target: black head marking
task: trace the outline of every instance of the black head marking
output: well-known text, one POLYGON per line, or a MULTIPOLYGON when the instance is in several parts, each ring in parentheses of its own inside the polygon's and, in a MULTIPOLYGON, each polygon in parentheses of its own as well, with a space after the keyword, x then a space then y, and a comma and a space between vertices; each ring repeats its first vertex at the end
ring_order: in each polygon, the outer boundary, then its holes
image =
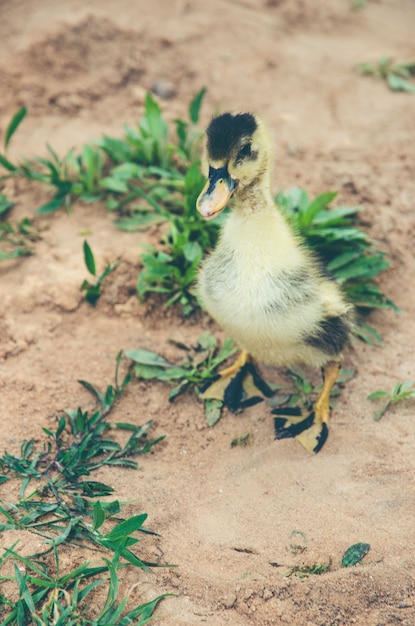
POLYGON ((217 160, 228 159, 234 151, 240 148, 242 138, 251 138, 257 127, 257 123, 254 116, 248 113, 234 115, 230 113, 225 113, 213 119, 207 129, 207 148, 210 159, 217 160))

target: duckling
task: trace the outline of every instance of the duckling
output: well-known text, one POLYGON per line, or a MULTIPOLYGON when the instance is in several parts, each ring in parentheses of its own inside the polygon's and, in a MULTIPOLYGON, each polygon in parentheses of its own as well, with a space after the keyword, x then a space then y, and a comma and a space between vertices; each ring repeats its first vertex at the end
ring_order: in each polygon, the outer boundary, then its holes
MULTIPOLYGON (((208 312, 242 350, 236 364, 221 373, 221 380, 238 378, 238 373, 251 366, 252 359, 274 366, 308 365, 322 368, 323 386, 310 414, 305 419, 299 409, 276 410, 275 426, 276 438, 296 437, 309 452, 318 452, 327 439, 330 410, 330 394, 340 372, 344 349, 349 344, 354 318, 354 308, 345 298, 339 286, 328 274, 317 257, 307 248, 299 235, 294 232, 276 206, 271 194, 271 178, 272 150, 269 135, 261 118, 250 113, 225 113, 212 119, 206 131, 205 167, 208 180, 197 200, 197 210, 207 220, 217 217, 234 197, 233 203, 215 248, 202 263, 198 277, 198 290, 208 312)), ((257 377, 254 381, 266 395, 270 395, 266 385, 262 386, 257 377)))

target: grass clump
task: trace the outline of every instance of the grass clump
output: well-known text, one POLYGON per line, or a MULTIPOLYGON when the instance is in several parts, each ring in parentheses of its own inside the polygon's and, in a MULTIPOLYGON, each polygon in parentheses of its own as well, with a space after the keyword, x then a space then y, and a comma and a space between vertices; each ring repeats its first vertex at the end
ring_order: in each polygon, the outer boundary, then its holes
POLYGON ((367 62, 361 63, 356 66, 356 70, 360 73, 367 76, 371 76, 378 79, 384 80, 392 91, 399 91, 409 93, 415 93, 415 83, 413 79, 415 76, 415 61, 407 62, 395 62, 391 56, 383 56, 376 62, 367 62))
POLYGON ((21 257, 29 256, 34 254, 33 243, 41 237, 29 218, 24 218, 17 223, 13 223, 6 219, 6 212, 12 207, 12 203, 8 202, 4 195, 0 195, 0 261, 21 257), (6 207, 3 212, 2 207, 6 207))
MULTIPOLYGON (((275 392, 273 397, 269 401, 269 405, 273 407, 279 407, 286 406, 291 407, 298 406, 302 407, 305 411, 310 411, 322 388, 322 382, 314 385, 302 368, 298 367, 296 368, 288 368, 285 373, 287 379, 287 383, 283 385, 272 385, 275 392)), ((341 393, 342 387, 356 375, 355 370, 343 368, 341 371, 331 392, 331 399, 337 398, 341 393)))
POLYGON ((95 258, 91 248, 86 240, 84 241, 83 248, 85 265, 88 271, 95 279, 92 283, 85 279, 82 283, 80 288, 84 295, 86 301, 93 306, 95 306, 98 300, 101 295, 103 282, 107 277, 118 265, 118 261, 107 265, 102 273, 97 277, 95 258))
POLYGON ((413 381, 407 381, 405 382, 398 382, 390 392, 382 390, 378 390, 372 393, 368 397, 369 400, 383 400, 384 402, 380 408, 376 410, 373 419, 376 421, 380 420, 390 406, 407 399, 411 399, 415 398, 415 389, 413 381))
MULTIPOLYGON (((317 563, 315 562, 303 562, 303 564, 291 566, 284 576, 287 577, 294 575, 299 578, 306 578, 313 575, 321 575, 330 571, 331 565, 331 559, 330 557, 324 562, 317 563)), ((341 560, 341 567, 351 567, 361 562, 370 550, 370 544, 359 542, 350 546, 344 553, 341 560)), ((294 530, 291 534, 291 541, 289 545, 290 552, 293 556, 304 555, 307 551, 307 537, 302 531, 294 530), (293 538, 299 542, 294 544, 293 538)), ((269 562, 274 566, 279 566, 279 563, 269 562)))
MULTIPOLYGON (((38 233, 29 218, 24 218, 15 225, 7 219, 14 203, 10 201, 5 194, 0 193, 0 260, 6 260, 23 256, 27 256, 33 254, 33 248, 32 243, 40 238, 38 233)), ((4 146, 4 151, 6 151, 14 133, 25 116, 27 112, 24 106, 13 117, 5 131, 4 146)), ((14 167, 2 153, 0 153, 0 165, 7 169, 14 167)), ((0 177, 0 184, 5 177, 0 177)))
POLYGON ((199 163, 195 162, 189 168, 184 178, 184 193, 182 215, 172 214, 168 216, 169 226, 167 232, 161 239, 161 247, 146 246, 146 251, 141 255, 142 269, 138 276, 137 289, 140 299, 151 293, 161 293, 166 295, 166 307, 179 302, 185 316, 194 312, 199 306, 194 288, 196 275, 200 262, 206 251, 214 245, 219 231, 219 223, 207 226, 205 222, 195 210, 195 203, 204 181, 199 171, 199 163))
MULTIPOLYGON (((100 200, 113 215, 116 226, 125 231, 144 230, 155 224, 167 224, 158 246, 147 246, 141 257, 142 269, 137 280, 137 290, 140 300, 153 293, 166 294, 166 307, 178 302, 187 316, 199 307, 193 288, 197 267, 205 251, 214 244, 220 224, 207 225, 195 210, 195 201, 204 183, 199 161, 199 146, 202 133, 197 127, 201 107, 205 93, 203 88, 193 98, 188 109, 189 120, 175 119, 175 142, 169 142, 170 132, 159 105, 150 93, 146 95, 143 116, 135 128, 126 125, 123 138, 104 137, 93 145, 85 144, 77 156, 72 149, 61 159, 51 146, 47 146, 48 156, 17 164, 12 163, 4 154, 0 154, 0 163, 7 172, 0 181, 10 177, 20 177, 46 185, 53 189, 53 198, 36 210, 37 214, 45 215, 63 208, 69 209, 77 201, 91 202, 100 200)), ((27 113, 23 107, 9 124, 5 148, 27 113)), ((92 286, 85 283, 86 296, 92 301, 96 295, 92 286)))
POLYGON ((287 192, 282 192, 277 195, 276 200, 289 221, 312 249, 316 251, 326 265, 327 269, 337 280, 352 303, 356 306, 362 317, 356 331, 359 337, 368 342, 380 342, 380 338, 375 329, 364 323, 364 319, 371 310, 378 308, 391 309, 398 312, 398 308, 380 289, 373 280, 390 266, 390 261, 386 258, 386 254, 375 247, 374 243, 362 229, 358 227, 358 216, 363 207, 329 207, 338 193, 333 192, 324 193, 311 200, 305 191, 297 188, 293 188, 287 192))
POLYGON ((125 135, 120 139, 106 136, 92 144, 85 144, 78 155, 72 148, 62 158, 47 144, 48 155, 14 164, 6 155, 7 148, 12 137, 28 113, 24 106, 13 116, 6 130, 4 153, 0 153, 0 163, 6 171, 0 182, 12 177, 20 177, 46 185, 54 192, 51 200, 36 209, 37 214, 52 213, 62 208, 69 209, 76 200, 104 202, 107 209, 115 213, 117 227, 130 231, 145 228, 151 223, 167 220, 171 211, 180 214, 185 190, 185 174, 190 164, 196 161, 199 142, 202 134, 196 127, 205 90, 201 89, 189 105, 189 121, 176 120, 176 143, 169 142, 169 129, 159 105, 150 93, 146 95, 143 116, 135 128, 125 125, 125 135))
MULTIPOLYGON (((204 386, 214 376, 217 368, 236 352, 236 348, 230 339, 226 339, 220 349, 216 339, 209 333, 205 333, 198 337, 196 346, 187 346, 181 343, 174 342, 177 347, 186 353, 186 357, 177 365, 173 364, 157 353, 147 350, 126 350, 124 354, 134 362, 134 372, 138 379, 163 381, 175 385, 169 394, 169 401, 173 402, 178 396, 185 392, 192 392, 199 396, 204 386)), ((212 426, 217 422, 221 415, 223 404, 220 400, 212 399, 205 399, 204 404, 205 413, 208 425, 212 426)))
POLYGON ((330 569, 330 562, 326 562, 324 563, 315 563, 298 565, 292 566, 289 570, 285 575, 287 577, 294 575, 298 578, 302 579, 314 575, 321 575, 327 573, 330 569))
MULTIPOLYGON (((176 119, 172 130, 164 118, 160 106, 150 93, 146 95, 143 116, 135 127, 126 126, 124 136, 120 138, 106 136, 93 144, 85 144, 77 156, 72 149, 61 159, 49 145, 47 157, 15 165, 6 156, 8 144, 26 114, 25 107, 16 113, 6 131, 4 154, 0 154, 0 163, 7 172, 0 180, 18 176, 47 185, 53 189, 53 197, 36 211, 41 214, 54 212, 63 207, 69 208, 75 201, 100 201, 113 213, 116 226, 126 231, 144 230, 155 224, 163 224, 158 245, 146 246, 141 256, 141 269, 137 281, 137 293, 141 300, 155 293, 163 294, 166 306, 180 304, 185 317, 200 307, 194 288, 197 269, 204 254, 215 245, 222 217, 207 223, 195 209, 196 199, 204 183, 199 161, 201 132, 198 127, 200 111, 205 93, 203 88, 192 100, 188 108, 188 120, 176 119)), ((359 226, 360 207, 330 207, 337 193, 324 193, 311 200, 304 190, 295 188, 278 194, 276 200, 289 220, 312 248, 318 251, 351 300, 364 313, 378 307, 398 309, 382 292, 374 280, 389 266, 389 262, 359 226)), ((375 331, 363 324, 358 332, 362 339, 375 342, 379 338, 375 331)), ((100 285, 85 283, 86 296, 92 300, 99 295, 100 285)))
POLYGON ((81 409, 65 411, 58 419, 56 430, 43 429, 47 439, 42 448, 38 448, 33 440, 22 442, 20 456, 6 453, 0 458, 1 482, 20 481, 18 502, 0 501, 0 530, 3 534, 3 553, 0 557, 0 582, 15 586, 13 600, 0 593, 0 615, 2 624, 22 626, 28 624, 47 625, 52 623, 62 625, 117 624, 146 623, 162 597, 131 609, 127 608, 128 597, 119 600, 119 571, 129 565, 147 571, 157 565, 140 558, 135 549, 138 543, 137 532, 155 534, 144 526, 148 514, 141 514, 126 518, 122 517, 122 506, 118 500, 100 500, 113 494, 113 487, 92 479, 93 472, 106 465, 138 468, 137 462, 131 458, 149 451, 160 439, 151 441, 146 434, 152 422, 139 426, 126 423, 110 424, 106 419, 131 378, 130 373, 118 382, 118 370, 121 358, 121 352, 117 358, 115 385, 109 385, 103 393, 86 381, 79 381, 99 401, 99 408, 91 414, 81 409), (87 561, 69 571, 61 571, 62 554, 69 545, 83 548, 101 556, 102 563, 96 566, 87 561), (32 533, 42 540, 41 549, 30 556, 19 551, 19 539, 7 547, 7 531, 32 533), (89 596, 98 586, 106 586, 106 598, 98 616, 91 619, 89 612, 89 596), (117 443, 110 434, 113 430, 129 432, 129 436, 124 444, 117 443))

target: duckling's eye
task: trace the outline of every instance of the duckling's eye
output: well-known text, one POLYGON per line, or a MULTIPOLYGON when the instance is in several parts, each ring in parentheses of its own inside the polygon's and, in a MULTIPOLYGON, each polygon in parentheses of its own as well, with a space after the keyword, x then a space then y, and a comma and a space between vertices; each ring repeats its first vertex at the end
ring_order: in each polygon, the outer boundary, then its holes
POLYGON ((251 143, 247 143, 242 146, 237 155, 236 162, 237 163, 241 161, 246 158, 250 157, 251 155, 251 143))

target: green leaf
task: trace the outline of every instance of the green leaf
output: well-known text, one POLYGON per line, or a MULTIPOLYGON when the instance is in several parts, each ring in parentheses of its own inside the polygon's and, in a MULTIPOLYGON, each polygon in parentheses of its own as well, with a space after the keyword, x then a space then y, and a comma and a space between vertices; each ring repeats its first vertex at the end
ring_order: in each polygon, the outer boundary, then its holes
POLYGON ((91 384, 88 382, 84 380, 78 380, 78 382, 82 385, 92 394, 97 398, 102 407, 106 406, 105 405, 105 398, 102 393, 98 390, 91 384))
POLYGON ((5 156, 0 153, 0 163, 3 167, 9 171, 14 172, 17 170, 17 167, 10 162, 5 156))
POLYGON ((304 213, 303 224, 306 225, 312 222, 317 213, 328 206, 333 199, 337 196, 337 192, 326 192, 316 197, 303 212, 304 213))
POLYGON ((313 222, 314 225, 325 226, 332 224, 338 224, 339 226, 345 224, 345 218, 354 216, 363 209, 360 205, 355 207, 337 207, 322 211, 318 212, 314 217, 313 222))
MULTIPOLYGON (((135 619, 141 615, 139 623, 138 621, 138 626, 144 626, 152 620, 152 616, 157 606, 161 600, 167 597, 175 597, 175 594, 164 594, 151 601, 141 605, 130 611, 126 617, 130 619, 135 619)), ((121 626, 127 626, 127 622, 121 624, 121 626)))
POLYGON ((415 85, 407 80, 398 75, 393 73, 389 73, 387 77, 387 81, 388 85, 392 90, 397 91, 402 91, 408 93, 415 93, 415 85))
MULTIPOLYGON (((80 565, 66 574, 60 578, 60 584, 63 585, 67 584, 70 581, 77 578, 80 575, 85 575, 86 578, 89 575, 94 575, 94 571, 90 572, 88 571, 89 567, 89 563, 85 562, 80 565)), ((93 568, 97 570, 99 569, 102 571, 102 569, 100 568, 93 568)))
POLYGON ((99 182, 100 188, 117 193, 124 193, 128 192, 128 184, 123 180, 113 177, 103 177, 99 182))
POLYGON ((350 567, 355 565, 360 562, 369 551, 370 549, 370 544, 366 543, 356 543, 348 548, 344 554, 341 563, 342 567, 350 567))
POLYGON ((115 541, 123 538, 138 530, 140 530, 148 516, 147 514, 143 514, 139 515, 133 516, 132 517, 117 524, 110 532, 105 535, 106 538, 112 541, 115 541))
POLYGON ((201 247, 199 243, 195 241, 191 242, 187 242, 183 247, 183 254, 187 261, 192 262, 196 260, 200 260, 203 253, 201 247))
POLYGON ((193 124, 198 124, 199 120, 200 111, 202 103, 207 91, 205 87, 202 87, 198 93, 194 96, 190 104, 189 109, 189 115, 190 119, 193 124))
POLYGON ((414 385, 414 381, 407 381, 400 384, 400 393, 404 392, 408 392, 413 386, 414 385))
POLYGON ((96 269, 94 256, 90 247, 86 240, 85 240, 83 244, 84 259, 85 263, 86 266, 88 270, 92 275, 96 276, 96 269))
POLYGON ((60 437, 66 426, 66 420, 64 416, 62 416, 59 421, 58 427, 56 433, 56 438, 60 437))
POLYGON ((45 214, 52 213, 58 210, 64 203, 65 199, 64 197, 59 195, 60 196, 56 196, 50 201, 40 206, 35 212, 38 214, 45 214))
POLYGON ((93 505, 93 513, 94 517, 93 522, 93 526, 94 530, 96 530, 101 527, 103 523, 105 520, 105 512, 99 500, 93 505))
POLYGON ((155 224, 159 224, 165 221, 165 217, 155 213, 151 212, 137 212, 128 217, 124 217, 120 219, 115 221, 114 223, 119 229, 123 231, 130 232, 143 231, 148 229, 151 225, 155 224))
POLYGON ((16 248, 16 249, 10 252, 4 252, 0 250, 0 260, 7 260, 30 255, 30 251, 29 253, 25 248, 16 248))
POLYGON ((92 146, 88 144, 84 144, 82 148, 82 161, 84 166, 89 174, 93 177, 97 162, 96 151, 92 146))
POLYGON ((205 399, 205 414, 207 422, 209 426, 214 426, 218 421, 222 415, 223 403, 221 400, 215 399, 205 399))
POLYGON ((370 345, 381 346, 382 344, 382 339, 378 332, 374 328, 366 324, 362 323, 356 327, 355 332, 358 337, 363 341, 370 345))
POLYGON ((374 421, 379 421, 385 413, 388 408, 390 404, 389 402, 379 409, 375 411, 373 418, 374 421))
POLYGON ((170 368, 174 367, 173 365, 160 355, 154 352, 147 350, 125 350, 124 354, 133 361, 142 365, 146 365, 155 366, 161 368, 170 368))
POLYGON ((351 262, 361 258, 361 251, 352 250, 341 254, 340 254, 327 264, 327 268, 330 272, 334 272, 340 268, 347 266, 351 262))
POLYGON ((111 176, 117 179, 126 181, 131 179, 135 179, 137 180, 141 179, 147 168, 144 167, 132 162, 123 162, 123 163, 111 169, 111 176))
POLYGON ((218 355, 215 360, 215 364, 220 364, 230 356, 232 356, 237 350, 237 349, 231 338, 226 338, 223 343, 220 351, 218 355))
POLYGON ((168 381, 175 380, 181 377, 182 370, 177 370, 176 368, 166 369, 162 367, 158 367, 149 365, 137 364, 134 368, 135 375, 139 378, 146 380, 151 380, 168 381))
POLYGON ((6 150, 11 139, 13 135, 22 121, 25 117, 27 113, 27 108, 24 106, 18 110, 12 118, 6 130, 4 144, 4 149, 6 150))
POLYGON ((213 350, 215 349, 217 345, 217 341, 215 337, 209 332, 205 332, 198 336, 197 341, 198 345, 204 350, 213 350))
POLYGON ((190 382, 186 379, 181 381, 179 385, 174 388, 170 391, 168 399, 169 399, 169 402, 173 402, 177 397, 188 389, 190 382))
POLYGON ((70 519, 68 524, 58 536, 53 538, 50 542, 47 541, 46 543, 52 543, 55 547, 63 543, 67 542, 68 538, 71 534, 73 530, 78 524, 82 517, 78 516, 70 519))
POLYGON ((391 395, 385 391, 379 390, 368 395, 367 398, 369 400, 373 400, 383 398, 387 398, 391 395))

